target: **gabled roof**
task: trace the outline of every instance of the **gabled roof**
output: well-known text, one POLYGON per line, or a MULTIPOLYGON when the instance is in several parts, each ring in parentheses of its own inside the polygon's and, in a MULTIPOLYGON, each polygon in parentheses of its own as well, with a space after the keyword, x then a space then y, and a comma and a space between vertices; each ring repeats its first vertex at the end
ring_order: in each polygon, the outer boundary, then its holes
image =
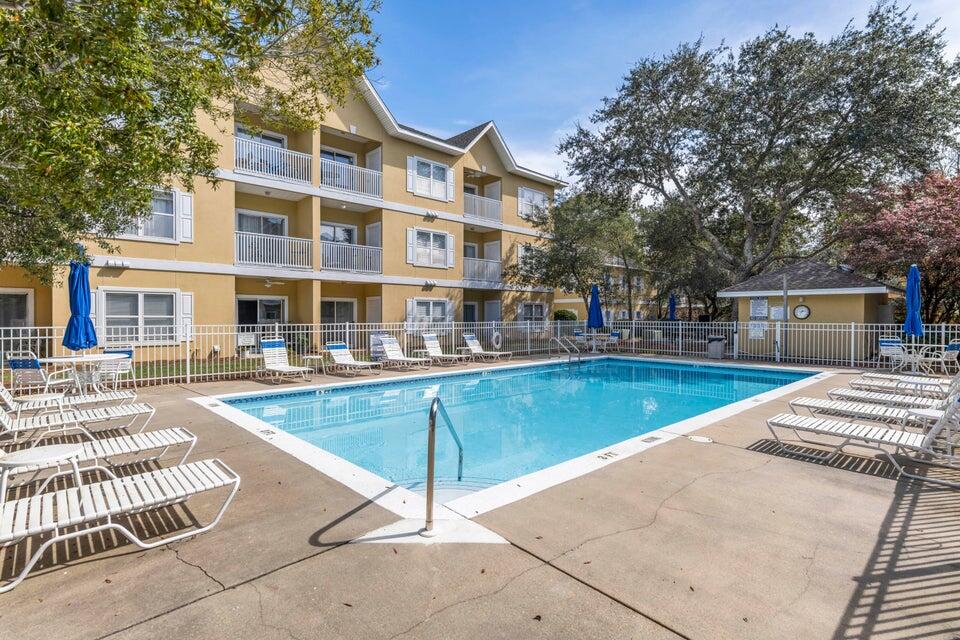
POLYGON ((897 291, 896 287, 891 287, 881 282, 857 274, 848 268, 835 267, 818 261, 807 260, 795 263, 771 272, 754 276, 740 283, 724 288, 718 292, 718 297, 735 297, 771 295, 782 293, 783 287, 783 276, 787 275, 787 285, 789 293, 832 294, 855 293, 883 293, 897 291))
POLYGON ((398 122, 389 110, 369 80, 365 75, 360 86, 360 91, 388 134, 398 138, 403 139, 456 156, 466 153, 480 138, 489 133, 495 150, 509 172, 533 180, 554 186, 566 186, 564 182, 548 175, 520 166, 509 150, 501 134, 492 120, 445 139, 421 131, 398 122))

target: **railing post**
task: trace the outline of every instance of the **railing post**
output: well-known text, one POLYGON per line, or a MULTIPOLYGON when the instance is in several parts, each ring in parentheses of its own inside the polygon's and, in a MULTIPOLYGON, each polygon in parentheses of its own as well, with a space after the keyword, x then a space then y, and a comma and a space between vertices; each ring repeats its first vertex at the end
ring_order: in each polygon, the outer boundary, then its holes
POLYGON ((527 354, 528 356, 532 354, 531 345, 531 328, 530 321, 526 321, 526 334, 527 354))
POLYGON ((781 322, 777 320, 775 327, 775 361, 779 363, 781 360, 781 322))
POLYGON ((733 322, 733 357, 735 360, 739 359, 739 322, 733 322))
POLYGON ((683 334, 684 324, 682 320, 678 322, 679 328, 678 347, 678 351, 679 351, 678 355, 683 356, 683 334))
POLYGON ((856 323, 851 321, 850 326, 850 366, 851 368, 855 367, 856 357, 856 323))

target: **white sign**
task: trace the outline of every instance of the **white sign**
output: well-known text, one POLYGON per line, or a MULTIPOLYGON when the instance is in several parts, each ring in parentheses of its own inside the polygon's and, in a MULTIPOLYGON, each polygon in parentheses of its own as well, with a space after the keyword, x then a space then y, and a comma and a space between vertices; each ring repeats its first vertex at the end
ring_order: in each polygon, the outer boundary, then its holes
POLYGON ((256 333, 250 332, 245 332, 243 333, 238 333, 237 338, 237 343, 238 347, 252 347, 256 346, 256 340, 257 336, 256 333))
POLYGON ((768 302, 766 297, 755 297, 750 299, 750 319, 767 319, 768 315, 768 302))
POLYGON ((388 335, 390 334, 370 332, 369 341, 369 345, 371 360, 374 362, 379 362, 385 360, 386 354, 382 344, 381 337, 383 335, 388 335))
POLYGON ((752 340, 761 340, 765 338, 767 327, 768 329, 768 323, 764 321, 752 321, 748 323, 748 337, 752 340))
POLYGON ((770 316, 770 320, 784 320, 784 310, 783 306, 774 306, 769 308, 770 316))

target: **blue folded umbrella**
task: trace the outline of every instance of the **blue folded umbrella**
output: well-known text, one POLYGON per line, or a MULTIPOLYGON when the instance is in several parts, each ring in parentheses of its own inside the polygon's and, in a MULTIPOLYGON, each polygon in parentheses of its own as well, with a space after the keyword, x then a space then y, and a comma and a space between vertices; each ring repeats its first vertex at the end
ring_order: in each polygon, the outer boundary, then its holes
POLYGON ((920 286, 921 276, 920 272, 916 264, 912 264, 908 273, 905 299, 906 307, 906 317, 903 326, 904 333, 908 336, 924 337, 924 329, 920 313, 921 305, 921 290, 920 286))
POLYGON ((89 283, 89 265, 76 261, 71 261, 68 282, 69 303, 71 314, 62 341, 63 346, 73 351, 77 351, 97 346, 97 338, 94 326, 90 317, 91 301, 91 295, 89 283))
POLYGON ((600 302, 598 285, 594 284, 591 290, 590 304, 588 309, 587 328, 599 329, 604 327, 603 315, 600 302))

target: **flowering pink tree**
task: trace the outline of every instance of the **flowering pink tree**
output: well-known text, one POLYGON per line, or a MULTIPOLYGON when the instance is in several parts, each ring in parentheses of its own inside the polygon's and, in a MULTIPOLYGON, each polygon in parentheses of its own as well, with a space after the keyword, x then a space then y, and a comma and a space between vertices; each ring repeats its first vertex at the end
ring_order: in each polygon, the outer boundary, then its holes
POLYGON ((929 323, 956 321, 960 315, 960 176, 947 177, 939 173, 931 173, 922 179, 899 187, 883 186, 851 198, 847 210, 849 216, 841 229, 841 236, 846 244, 846 258, 852 265, 881 279, 902 282, 911 263, 917 263, 922 273, 922 319, 929 323))

